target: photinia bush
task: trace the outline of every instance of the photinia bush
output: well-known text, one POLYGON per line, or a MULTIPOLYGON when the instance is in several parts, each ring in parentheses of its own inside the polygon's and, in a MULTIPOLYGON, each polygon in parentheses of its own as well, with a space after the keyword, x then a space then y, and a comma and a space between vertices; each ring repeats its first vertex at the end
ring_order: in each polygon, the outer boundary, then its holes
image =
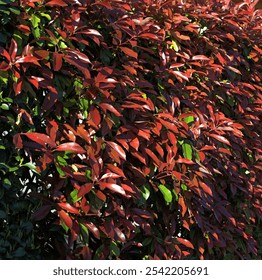
POLYGON ((262 160, 261 124, 262 100, 262 11, 255 8, 258 1, 249 0, 235 4, 228 0, 163 1, 149 0, 112 1, 102 0, 68 0, 28 1, 0 0, 0 7, 0 171, 1 175, 0 198, 0 258, 5 259, 184 259, 261 259, 262 182, 261 178, 262 160))

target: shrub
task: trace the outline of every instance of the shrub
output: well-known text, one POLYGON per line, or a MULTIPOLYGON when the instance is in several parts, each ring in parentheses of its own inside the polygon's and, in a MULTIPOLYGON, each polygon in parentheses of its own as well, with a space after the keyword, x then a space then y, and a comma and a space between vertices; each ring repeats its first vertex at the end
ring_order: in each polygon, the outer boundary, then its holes
POLYGON ((1 232, 0 253, 2 258, 99 259, 240 259, 261 258, 261 173, 261 72, 261 12, 249 1, 235 5, 228 1, 160 1, 148 0, 136 1, 72 0, 28 1, 0 0, 0 79, 1 161, 0 218, 1 232))

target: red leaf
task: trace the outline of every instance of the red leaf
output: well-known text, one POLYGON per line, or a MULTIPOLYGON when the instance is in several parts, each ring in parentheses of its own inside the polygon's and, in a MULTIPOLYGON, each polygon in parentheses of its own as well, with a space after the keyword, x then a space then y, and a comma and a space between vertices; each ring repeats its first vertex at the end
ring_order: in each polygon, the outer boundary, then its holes
POLYGON ((192 57, 192 60, 204 60, 209 61, 210 59, 204 55, 196 55, 192 57))
POLYGON ((181 78, 187 81, 189 81, 188 77, 185 75, 186 74, 179 71, 169 70, 169 74, 170 73, 176 76, 177 78, 181 78))
POLYGON ((53 55, 53 65, 54 71, 59 71, 61 69, 62 65, 62 61, 63 55, 56 52, 54 52, 53 55))
POLYGON ((210 187, 203 182, 201 181, 199 181, 199 183, 200 187, 204 190, 203 191, 211 196, 213 195, 213 193, 210 187))
POLYGON ((237 69, 231 66, 226 66, 227 68, 236 73, 240 75, 242 75, 242 73, 237 69))
POLYGON ((33 63, 37 65, 39 65, 39 63, 37 62, 39 59, 35 57, 31 56, 24 56, 26 57, 22 57, 15 61, 15 63, 33 63))
POLYGON ((224 137, 220 135, 215 134, 211 134, 208 136, 210 136, 221 142, 226 144, 230 146, 231 146, 230 142, 224 137))
POLYGON ((136 52, 131 49, 124 47, 120 47, 120 48, 125 54, 134 58, 137 59, 138 55, 136 52))
POLYGON ((76 208, 72 206, 68 203, 58 203, 58 206, 63 209, 73 214, 81 215, 80 214, 80 213, 77 208, 76 208))
POLYGON ((119 145, 113 142, 109 141, 107 141, 107 143, 113 150, 117 152, 117 153, 120 157, 121 158, 125 160, 126 160, 126 155, 122 147, 119 145))
POLYGON ((102 192, 99 190, 97 190, 96 193, 96 195, 100 200, 105 201, 106 201, 106 195, 102 192))
POLYGON ((11 59, 9 54, 4 48, 0 47, 0 55, 5 57, 8 61, 9 63, 11 59))
POLYGON ((82 154, 86 153, 86 150, 84 149, 78 144, 74 142, 67 142, 69 143, 64 143, 60 145, 56 148, 56 151, 69 151, 75 153, 82 154))
POLYGON ((175 124, 168 121, 164 120, 160 118, 157 120, 159 120, 161 124, 167 128, 169 130, 173 131, 175 133, 179 133, 177 128, 175 124))
POLYGON ((159 40, 158 36, 154 34, 150 33, 143 33, 145 34, 140 34, 139 37, 142 38, 150 39, 155 40, 159 40))
POLYGON ((67 3, 63 2, 65 1, 59 0, 52 0, 46 3, 47 6, 58 6, 63 7, 67 6, 67 3))
POLYGON ((128 72, 134 75, 137 75, 137 72, 135 68, 127 65, 122 65, 128 72))
POLYGON ((113 191, 114 192, 118 193, 122 195, 126 195, 125 190, 120 186, 116 184, 112 183, 104 182, 100 182, 100 185, 102 189, 103 189, 107 188, 113 191))
POLYGON ((18 49, 16 41, 12 38, 10 47, 9 52, 10 56, 12 61, 14 61, 17 53, 17 47, 18 49))
POLYGON ((234 42, 235 42, 235 38, 232 34, 228 33, 226 35, 228 39, 229 39, 234 42))
POLYGON ((178 202, 179 206, 180 204, 182 217, 184 217, 186 212, 187 212, 187 206, 186 206, 184 198, 181 196, 179 196, 178 202))
POLYGON ((119 117, 123 115, 122 114, 110 104, 104 103, 98 104, 99 108, 100 107, 106 112, 107 110, 113 113, 117 116, 119 117))
POLYGON ((16 95, 20 94, 22 90, 23 81, 22 79, 18 79, 18 81, 13 83, 13 87, 15 94, 16 95))
POLYGON ((130 141, 129 145, 133 147, 137 152, 138 150, 140 143, 138 138, 136 137, 131 141, 130 141))
POLYGON ((157 166, 161 165, 160 164, 160 161, 156 155, 149 149, 147 148, 145 148, 146 153, 152 158, 156 165, 157 166))
POLYGON ((17 28, 21 31, 26 34, 30 33, 31 31, 29 26, 24 25, 20 24, 22 25, 18 25, 17 28))
POLYGON ((176 240, 180 243, 188 248, 194 249, 194 247, 192 243, 186 239, 177 237, 176 240))
POLYGON ((58 210, 58 213, 60 217, 61 221, 65 223, 68 228, 69 226, 70 230, 73 226, 73 222, 70 216, 63 210, 58 210))
POLYGON ((78 192, 78 197, 81 197, 90 192, 93 186, 93 184, 91 183, 87 183, 81 186, 79 191, 78 192))
POLYGON ((176 163, 193 164, 194 164, 196 163, 188 159, 184 158, 178 158, 180 159, 176 160, 176 163))
POLYGON ((108 164, 107 167, 109 169, 113 172, 119 175, 124 178, 126 178, 124 172, 123 174, 123 170, 116 166, 112 164, 108 164))
POLYGON ((26 136, 29 138, 29 139, 43 146, 44 147, 46 147, 47 143, 51 148, 55 148, 56 147, 56 143, 48 136, 44 134, 35 132, 29 132, 22 134, 26 136))
POLYGON ((91 222, 86 222, 84 223, 83 223, 93 234, 95 237, 95 238, 100 239, 100 232, 98 228, 91 222))
POLYGON ((136 193, 133 189, 133 188, 125 184, 121 184, 121 185, 125 191, 127 191, 131 193, 136 193))
POLYGON ((99 179, 101 180, 109 178, 117 178, 121 177, 121 176, 115 173, 109 172, 104 174, 103 174, 101 178, 99 179))
POLYGON ((94 123, 96 126, 100 125, 101 119, 101 117, 99 112, 93 105, 90 109, 90 118, 94 123))

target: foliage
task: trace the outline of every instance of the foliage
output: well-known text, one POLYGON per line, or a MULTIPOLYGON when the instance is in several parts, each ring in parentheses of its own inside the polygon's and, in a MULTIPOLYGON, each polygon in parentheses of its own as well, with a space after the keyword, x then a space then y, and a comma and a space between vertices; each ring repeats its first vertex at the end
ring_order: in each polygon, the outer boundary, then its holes
POLYGON ((0 258, 121 259, 261 259, 261 220, 262 216, 261 193, 261 114, 262 68, 261 11, 254 8, 257 1, 249 1, 235 5, 228 1, 203 0, 193 1, 144 1, 68 0, 28 1, 0 0, 0 126, 1 130, 0 149, 1 196, 0 209, 0 258))

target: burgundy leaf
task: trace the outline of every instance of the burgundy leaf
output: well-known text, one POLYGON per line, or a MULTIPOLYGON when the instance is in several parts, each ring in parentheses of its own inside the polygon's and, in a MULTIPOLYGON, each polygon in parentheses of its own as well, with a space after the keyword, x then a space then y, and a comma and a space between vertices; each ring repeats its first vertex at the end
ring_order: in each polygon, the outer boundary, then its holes
POLYGON ((13 138, 13 142, 17 149, 22 149, 23 147, 23 142, 21 138, 21 134, 15 134, 13 138))
POLYGON ((41 207, 38 210, 33 213, 32 218, 35 221, 39 221, 43 219, 49 214, 51 209, 52 209, 52 206, 50 205, 45 205, 41 207))

